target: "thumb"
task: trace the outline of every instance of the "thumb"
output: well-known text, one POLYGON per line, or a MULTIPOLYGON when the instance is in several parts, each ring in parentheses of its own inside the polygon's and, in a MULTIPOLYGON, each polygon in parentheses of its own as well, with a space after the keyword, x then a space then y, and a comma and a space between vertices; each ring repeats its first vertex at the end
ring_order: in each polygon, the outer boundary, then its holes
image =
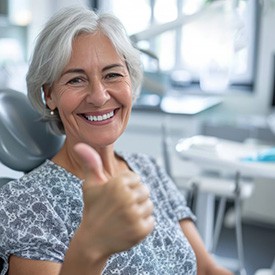
POLYGON ((84 173, 85 173, 85 182, 94 185, 100 184, 104 184, 107 180, 107 178, 104 173, 103 170, 103 166, 102 161, 98 153, 90 146, 86 144, 82 143, 79 143, 75 145, 74 149, 77 154, 78 155, 82 165, 84 173))

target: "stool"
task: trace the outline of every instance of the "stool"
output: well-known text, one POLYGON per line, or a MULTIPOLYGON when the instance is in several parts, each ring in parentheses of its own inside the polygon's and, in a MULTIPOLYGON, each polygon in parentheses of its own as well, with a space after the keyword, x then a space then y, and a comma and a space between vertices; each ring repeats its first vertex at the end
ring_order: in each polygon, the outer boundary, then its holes
POLYGON ((247 198, 252 194, 253 188, 253 182, 249 180, 240 179, 238 173, 235 178, 230 178, 215 176, 207 174, 202 174, 190 179, 189 186, 195 185, 198 193, 200 192, 213 194, 219 201, 217 212, 216 220, 214 222, 214 227, 212 239, 212 243, 210 244, 209 251, 215 255, 219 239, 224 218, 225 210, 226 203, 229 199, 234 201, 235 219, 235 225, 236 239, 238 259, 238 264, 237 268, 241 274, 246 274, 244 263, 243 241, 242 236, 241 206, 241 201, 247 198))

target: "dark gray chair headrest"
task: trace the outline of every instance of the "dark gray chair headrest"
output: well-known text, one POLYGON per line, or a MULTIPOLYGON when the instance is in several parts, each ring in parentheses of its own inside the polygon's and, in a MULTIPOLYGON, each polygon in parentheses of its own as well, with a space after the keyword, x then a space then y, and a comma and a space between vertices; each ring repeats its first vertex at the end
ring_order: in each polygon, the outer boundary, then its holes
POLYGON ((55 135, 51 133, 46 122, 41 120, 41 115, 34 111, 26 95, 20 92, 9 89, 0 90, 0 162, 14 170, 21 171, 25 173, 40 165, 45 159, 50 158, 60 149, 64 141, 64 137, 55 135))

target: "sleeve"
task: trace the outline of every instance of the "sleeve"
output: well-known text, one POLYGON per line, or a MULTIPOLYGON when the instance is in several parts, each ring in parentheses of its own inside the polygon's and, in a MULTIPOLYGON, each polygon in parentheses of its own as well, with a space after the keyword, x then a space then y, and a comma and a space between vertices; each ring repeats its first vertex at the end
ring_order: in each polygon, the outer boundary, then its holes
POLYGON ((39 260, 45 260, 58 262, 62 262, 69 243, 69 239, 66 228, 63 221, 55 212, 49 201, 45 198, 40 190, 31 186, 30 182, 26 182, 22 180, 19 180, 9 183, 0 189, 0 234, 1 238, 0 245, 0 256, 4 261, 4 270, 8 269, 8 259, 10 255, 14 255, 28 259, 39 260))
POLYGON ((154 158, 151 158, 151 162, 153 165, 158 181, 157 185, 158 185, 159 192, 162 192, 162 197, 164 197, 169 205, 169 207, 173 212, 173 213, 178 221, 182 220, 183 219, 190 219, 194 221, 196 221, 196 217, 188 206, 185 198, 181 192, 179 190, 176 185, 161 166, 159 166, 154 158))

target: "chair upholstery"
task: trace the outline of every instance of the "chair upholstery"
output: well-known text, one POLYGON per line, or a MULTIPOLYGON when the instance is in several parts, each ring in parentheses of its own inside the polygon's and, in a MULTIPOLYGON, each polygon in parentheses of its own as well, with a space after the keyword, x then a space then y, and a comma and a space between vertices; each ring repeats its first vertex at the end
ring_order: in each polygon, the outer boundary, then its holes
POLYGON ((41 120, 41 115, 36 112, 31 106, 29 101, 26 95, 17 91, 9 89, 0 90, 0 162, 13 170, 20 171, 26 173, 39 165, 47 158, 51 158, 63 144, 64 137, 52 134, 48 128, 46 123, 41 120))
MULTIPOLYGON (((29 101, 26 95, 17 91, 9 89, 0 89, 0 162, 11 169, 25 173, 30 171, 42 163, 45 159, 50 158, 60 149, 64 141, 64 137, 55 135, 49 131, 47 124, 41 120, 41 115, 36 112, 31 106, 29 101)), ((0 178, 0 188, 12 179, 4 176, 0 178)), ((3 267, 3 261, 0 257, 0 273, 3 267)))

